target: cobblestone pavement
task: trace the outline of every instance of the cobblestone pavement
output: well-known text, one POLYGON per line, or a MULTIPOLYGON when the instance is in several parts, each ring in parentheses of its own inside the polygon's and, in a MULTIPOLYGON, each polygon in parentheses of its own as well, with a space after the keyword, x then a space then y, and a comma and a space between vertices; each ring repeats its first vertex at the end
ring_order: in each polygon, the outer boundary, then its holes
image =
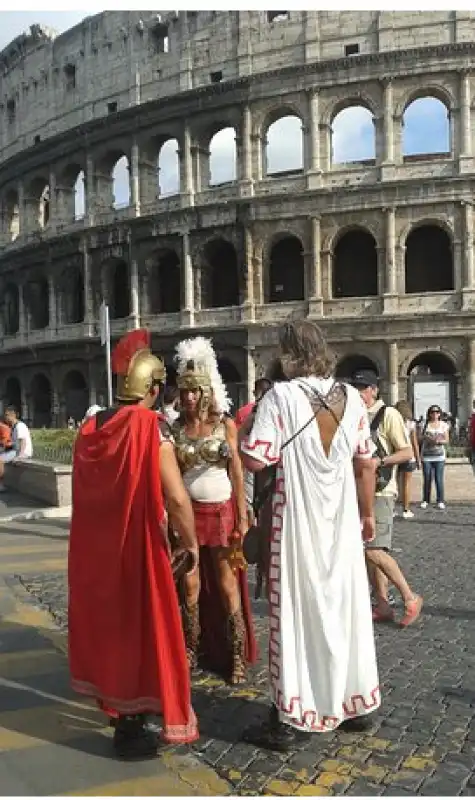
MULTIPOLYGON (((383 704, 368 735, 335 733, 311 736, 305 747, 282 756, 255 749, 239 740, 245 726, 267 715, 265 604, 256 604, 256 621, 261 647, 261 660, 248 687, 236 689, 205 673, 197 674, 194 681, 194 706, 199 715, 202 737, 192 751, 231 785, 232 794, 303 795, 475 795, 475 669, 475 506, 450 506, 446 512, 417 510, 414 521, 396 520, 395 553, 414 588, 425 596, 424 618, 412 628, 403 631, 394 625, 378 626, 376 631, 383 704)), ((21 581, 28 591, 50 610, 61 627, 66 625, 66 588, 64 571, 46 575, 21 575, 21 581)), ((185 752, 187 748, 175 748, 175 752, 185 752)))

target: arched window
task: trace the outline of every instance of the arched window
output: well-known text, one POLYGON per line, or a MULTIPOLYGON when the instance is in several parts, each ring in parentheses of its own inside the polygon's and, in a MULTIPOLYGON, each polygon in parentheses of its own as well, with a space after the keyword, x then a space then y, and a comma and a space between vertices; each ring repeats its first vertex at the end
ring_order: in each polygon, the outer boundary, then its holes
POLYGON ((181 307, 181 267, 179 258, 177 254, 174 250, 163 250, 158 253, 156 263, 152 268, 152 280, 150 290, 150 303, 152 314, 171 313, 176 313, 180 311, 181 307))
POLYGON ((127 157, 124 155, 116 162, 112 170, 112 183, 113 205, 114 209, 124 208, 129 206, 131 197, 130 188, 130 182, 129 163, 127 157))
POLYGON ((345 164, 371 160, 375 160, 375 134, 373 114, 363 106, 353 106, 342 109, 334 118, 331 126, 332 164, 345 164))
POLYGON ((111 285, 111 317, 114 319, 123 319, 130 315, 130 296, 129 273, 128 265, 125 261, 121 260, 115 263, 112 268, 111 285))
POLYGON ((209 147, 209 182, 210 186, 228 183, 236 181, 236 166, 237 162, 235 134, 234 128, 228 127, 219 131, 212 137, 209 147))
POLYGON ((404 156, 409 156, 450 153, 451 149, 450 134, 450 123, 448 109, 438 98, 428 96, 419 98, 413 101, 406 107, 403 117, 403 131, 402 150, 404 156))
POLYGON ((365 355, 353 354, 344 357, 340 360, 338 362, 335 372, 336 377, 347 381, 351 381, 355 374, 363 370, 370 370, 374 372, 378 375, 379 371, 374 361, 365 355))
POLYGON ((82 373, 78 370, 72 370, 66 374, 63 384, 63 389, 65 405, 65 413, 66 419, 72 418, 75 422, 79 422, 83 419, 89 404, 89 392, 87 383, 82 373))
POLYGON ((356 229, 343 234, 338 240, 334 249, 333 258, 333 298, 377 296, 378 291, 378 264, 376 243, 373 236, 365 230, 356 229))
POLYGON ((239 280, 237 254, 233 244, 219 237, 207 243, 204 252, 204 268, 202 277, 203 305, 209 308, 236 306, 240 304, 239 289, 239 280))
POLYGON ((269 302, 286 302, 303 300, 305 296, 305 269, 302 243, 298 237, 291 235, 282 235, 273 244, 270 252, 269 271, 269 302))
POLYGON ((52 419, 52 390, 50 381, 43 373, 39 373, 34 376, 31 385, 32 417, 33 428, 51 427, 52 419))
POLYGON ((410 232, 406 239, 405 258, 405 289, 407 294, 415 294, 427 292, 450 291, 454 289, 454 276, 452 242, 447 232, 443 229, 435 225, 428 224, 417 227, 410 232))
POLYGON ((74 191, 74 219, 77 220, 83 219, 85 215, 86 202, 85 183, 85 176, 84 171, 81 170, 78 175, 74 184, 73 193, 74 191))
POLYGON ((264 147, 264 173, 270 176, 281 173, 299 171, 303 171, 303 135, 301 119, 295 115, 286 115, 278 119, 269 125, 266 133, 264 147))
POLYGON ((179 144, 176 139, 170 139, 162 145, 158 158, 158 173, 157 184, 159 196, 171 196, 180 193, 180 173, 179 144))

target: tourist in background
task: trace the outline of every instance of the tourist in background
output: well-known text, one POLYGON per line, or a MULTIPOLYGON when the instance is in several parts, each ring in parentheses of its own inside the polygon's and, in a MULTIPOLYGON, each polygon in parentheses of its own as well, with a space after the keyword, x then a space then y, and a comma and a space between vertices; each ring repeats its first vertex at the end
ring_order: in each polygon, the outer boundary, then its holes
POLYGON ((0 454, 0 492, 6 491, 3 481, 5 469, 5 464, 13 461, 17 459, 27 459, 33 457, 33 448, 30 431, 27 425, 19 419, 18 412, 14 406, 8 406, 4 412, 4 419, 11 432, 11 447, 0 454))
POLYGON ((446 457, 446 446, 449 442, 449 424, 442 420, 442 410, 435 404, 428 409, 427 415, 421 438, 421 456, 423 468, 423 499, 420 507, 424 509, 429 505, 431 497, 432 482, 434 479, 436 490, 436 501, 439 509, 445 509, 444 483, 444 477, 446 457))
POLYGON ((399 501, 402 505, 403 509, 402 515, 404 519, 409 519, 415 517, 410 508, 412 474, 416 469, 421 467, 419 447, 416 427, 416 423, 413 419, 411 407, 407 401, 401 400, 395 406, 403 418, 406 430, 412 449, 412 456, 410 460, 399 465, 398 470, 398 479, 399 501))
POLYGON ((175 386, 166 386, 164 391, 163 404, 163 415, 167 423, 171 425, 177 420, 180 414, 178 409, 179 403, 179 389, 175 386))

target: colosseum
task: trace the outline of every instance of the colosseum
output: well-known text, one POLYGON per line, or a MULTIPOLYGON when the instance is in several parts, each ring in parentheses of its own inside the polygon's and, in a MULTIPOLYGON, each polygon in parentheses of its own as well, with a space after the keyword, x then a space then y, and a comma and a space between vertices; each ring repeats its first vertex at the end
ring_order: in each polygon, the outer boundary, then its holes
MULTIPOLYGON (((137 326, 148 326, 173 375, 173 349, 179 338, 198 333, 213 336, 223 373, 236 403, 241 402, 275 350, 278 324, 289 317, 307 316, 321 323, 338 357, 338 375, 347 376, 362 366, 376 369, 389 402, 414 395, 417 388, 438 381, 448 387, 448 410, 465 420, 475 395, 475 279, 472 194, 474 183, 472 108, 475 19, 473 12, 357 12, 291 11, 189 12, 113 11, 89 17, 60 36, 36 25, 0 52, 0 248, 1 326, 0 395, 16 405, 34 426, 61 424, 70 416, 79 419, 88 403, 106 400, 106 369, 99 337, 99 308, 103 299, 110 305, 112 339, 137 326), (372 152, 338 159, 337 122, 355 108, 368 116, 372 152), (443 144, 430 153, 423 136, 410 136, 412 109, 429 97, 442 109, 443 144)), ((346 141, 358 135, 347 115, 346 141)))

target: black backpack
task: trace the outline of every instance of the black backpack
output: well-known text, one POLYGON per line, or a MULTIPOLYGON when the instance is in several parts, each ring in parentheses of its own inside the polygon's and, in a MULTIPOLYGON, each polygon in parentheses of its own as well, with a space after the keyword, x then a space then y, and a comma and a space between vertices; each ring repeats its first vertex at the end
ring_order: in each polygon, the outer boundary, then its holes
MULTIPOLYGON (((378 435, 378 428, 383 422, 387 406, 383 405, 378 411, 371 422, 370 425, 371 438, 376 447, 376 455, 381 459, 382 459, 389 454, 384 449, 378 435)), ((387 486, 392 478, 393 470, 393 466, 379 466, 376 472, 376 493, 383 491, 387 486)))

